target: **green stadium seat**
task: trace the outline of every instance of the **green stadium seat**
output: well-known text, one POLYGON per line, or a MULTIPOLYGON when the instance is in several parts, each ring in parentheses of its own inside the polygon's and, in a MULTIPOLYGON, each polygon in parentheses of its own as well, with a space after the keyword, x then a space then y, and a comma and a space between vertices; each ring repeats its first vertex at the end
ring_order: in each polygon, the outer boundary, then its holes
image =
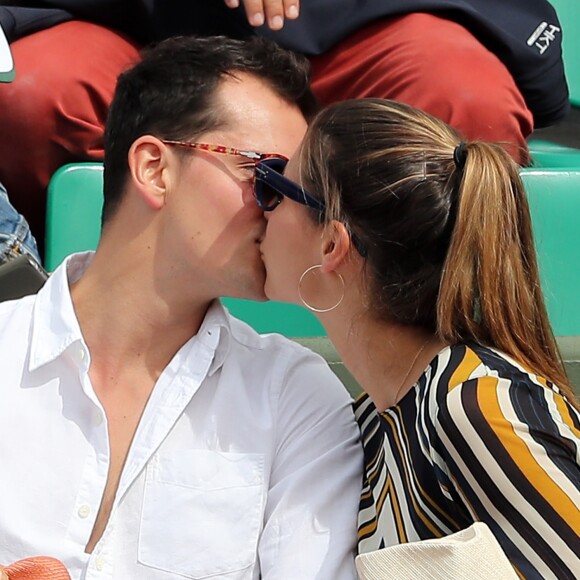
POLYGON ((580 336, 580 229, 577 224, 580 214, 580 168, 576 170, 552 169, 525 169, 521 172, 528 195, 533 223, 535 240, 543 288, 552 325, 557 336, 580 336))
POLYGON ((531 158, 531 167, 536 168, 571 168, 580 169, 580 149, 564 146, 550 141, 533 139, 528 142, 531 158))
MULTIPOLYGON (((522 170, 522 175, 529 197, 542 280, 550 317, 572 380, 580 389, 580 229, 577 225, 580 214, 580 168, 575 170, 534 168, 522 170)), ((100 217, 102 205, 102 165, 93 163, 67 165, 56 172, 49 185, 47 205, 46 268, 51 272, 69 253, 96 248, 100 234, 100 217)), ((259 332, 277 332, 293 337, 322 354, 352 393, 358 392, 358 387, 343 365, 316 318, 304 309, 297 306, 273 302, 263 303, 232 299, 223 300, 232 313, 250 324, 259 332)))
POLYGON ((95 249, 99 240, 101 232, 100 218, 103 204, 103 163, 79 163, 66 165, 58 169, 50 180, 47 197, 45 252, 44 267, 51 273, 68 254, 75 252, 95 249))
MULTIPOLYGON (((580 212, 580 166, 577 170, 537 169, 523 169, 522 173, 529 195, 542 277, 552 322, 558 335, 567 336, 580 335, 580 270, 577 266, 580 262, 580 229, 577 225, 580 212)), ((100 234, 100 216, 102 205, 102 165, 96 163, 69 164, 56 172, 49 185, 47 205, 47 227, 45 267, 51 272, 68 253, 96 248, 100 234)), ((317 320, 302 308, 274 303, 261 304, 249 301, 227 299, 226 303, 236 315, 240 315, 261 332, 277 331, 292 336, 319 336, 324 333, 317 320)))

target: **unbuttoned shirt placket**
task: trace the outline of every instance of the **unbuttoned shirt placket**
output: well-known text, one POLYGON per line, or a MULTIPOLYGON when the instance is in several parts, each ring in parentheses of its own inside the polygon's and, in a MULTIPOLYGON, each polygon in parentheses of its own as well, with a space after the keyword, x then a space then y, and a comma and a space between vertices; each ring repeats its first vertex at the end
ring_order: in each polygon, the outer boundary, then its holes
MULTIPOLYGON (((106 415, 103 408, 94 391, 89 378, 90 356, 87 348, 82 340, 70 346, 71 361, 76 364, 80 386, 85 395, 91 402, 91 408, 87 427, 88 441, 87 454, 80 484, 67 532, 67 539, 75 544, 83 546, 83 551, 89 540, 94 526, 107 480, 109 461, 109 448, 106 415)), ((87 554, 87 560, 91 557, 87 554)))
MULTIPOLYGON (((116 512, 120 502, 166 438, 208 374, 220 337, 220 328, 215 328, 210 331, 205 330, 201 340, 197 337, 184 345, 160 376, 149 399, 138 426, 126 460, 108 522, 103 534, 92 553, 87 555, 88 563, 83 577, 87 580, 114 578, 113 556, 116 512), (191 372, 185 373, 180 369, 182 361, 197 361, 191 372)), ((90 452, 87 456, 82 479, 68 531, 70 541, 86 546, 92 533, 107 480, 109 464, 109 439, 105 412, 93 389, 88 373, 90 362, 87 346, 81 344, 77 355, 80 381, 83 390, 94 406, 90 443, 90 452)), ((140 525, 136 520, 135 527, 140 525)))

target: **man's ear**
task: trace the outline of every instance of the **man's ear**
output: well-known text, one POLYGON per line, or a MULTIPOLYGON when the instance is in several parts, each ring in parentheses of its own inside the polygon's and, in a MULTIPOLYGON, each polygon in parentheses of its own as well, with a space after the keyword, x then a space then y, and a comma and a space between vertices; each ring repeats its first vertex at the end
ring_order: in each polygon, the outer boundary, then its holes
POLYGON ((351 238, 345 225, 337 220, 333 220, 325 229, 323 236, 322 251, 322 272, 328 272, 333 271, 340 267, 346 261, 351 249, 351 238))
POLYGON ((154 209, 160 209, 165 203, 169 182, 168 168, 169 162, 168 147, 160 140, 150 135, 144 135, 135 140, 128 153, 128 161, 131 179, 134 186, 149 206, 154 209))

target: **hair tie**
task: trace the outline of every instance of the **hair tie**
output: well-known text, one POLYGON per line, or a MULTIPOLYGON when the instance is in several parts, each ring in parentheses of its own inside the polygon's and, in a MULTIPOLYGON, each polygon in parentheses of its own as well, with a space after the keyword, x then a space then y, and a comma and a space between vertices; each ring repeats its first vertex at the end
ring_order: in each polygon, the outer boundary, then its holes
POLYGON ((458 169, 462 170, 465 166, 467 155, 467 144, 462 141, 455 148, 453 154, 453 159, 455 164, 458 169))

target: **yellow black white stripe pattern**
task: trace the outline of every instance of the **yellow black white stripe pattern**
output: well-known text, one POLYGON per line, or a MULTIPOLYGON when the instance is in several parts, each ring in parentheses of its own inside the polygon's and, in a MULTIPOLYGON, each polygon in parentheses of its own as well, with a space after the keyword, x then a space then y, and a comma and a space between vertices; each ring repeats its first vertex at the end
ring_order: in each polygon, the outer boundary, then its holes
POLYGON ((470 344, 446 348, 433 360, 414 388, 395 406, 379 414, 367 394, 354 403, 365 452, 365 479, 359 514, 359 551, 363 553, 399 543, 441 537, 467 527, 477 520, 488 524, 518 573, 525 578, 580 578, 580 416, 553 385, 527 371, 507 356, 486 347, 470 344))

